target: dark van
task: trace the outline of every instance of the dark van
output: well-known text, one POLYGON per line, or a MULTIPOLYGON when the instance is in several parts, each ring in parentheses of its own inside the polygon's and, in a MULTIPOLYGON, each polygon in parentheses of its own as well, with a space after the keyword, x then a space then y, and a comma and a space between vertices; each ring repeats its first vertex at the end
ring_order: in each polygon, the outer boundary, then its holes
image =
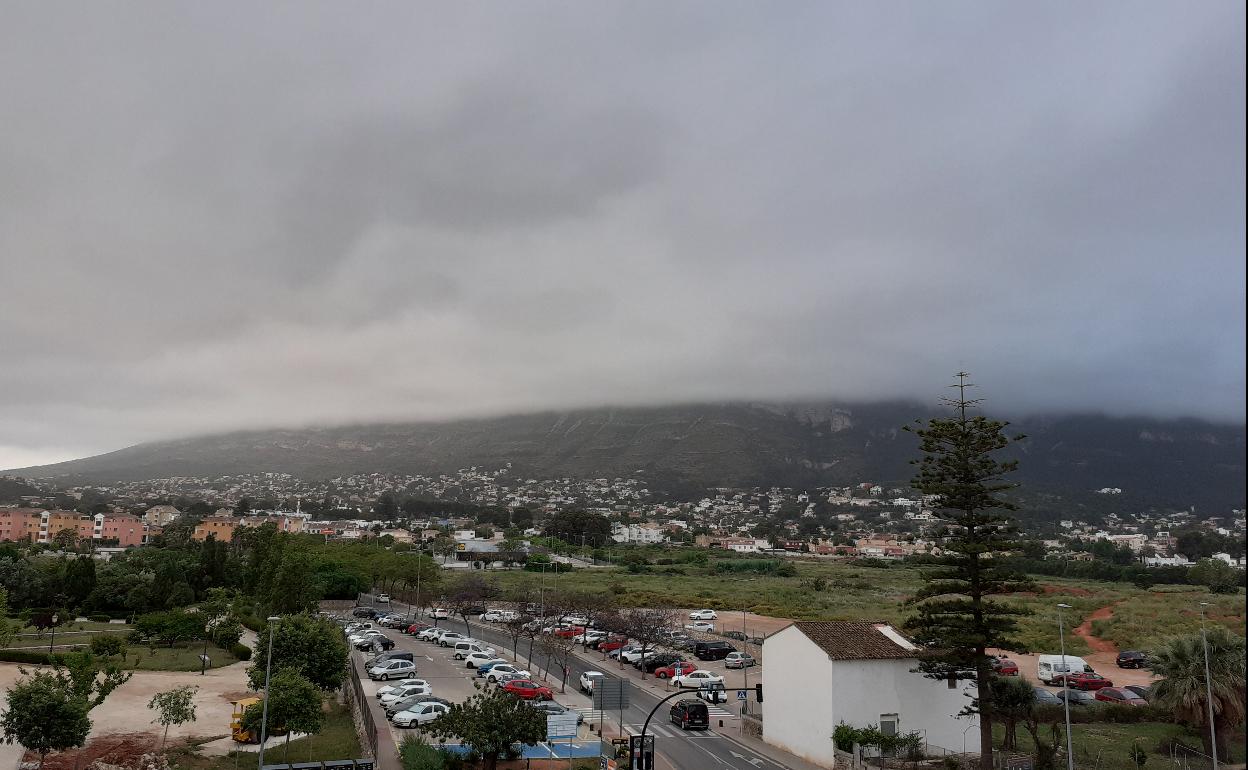
POLYGON ((696 643, 693 650, 696 657, 701 660, 721 660, 727 657, 728 654, 737 650, 729 643, 722 641, 714 641, 700 642, 696 643))
POLYGON ((375 619, 379 613, 374 608, 365 606, 354 607, 352 611, 352 616, 358 618, 362 618, 375 619))
POLYGON ((709 730, 709 712, 706 704, 699 700, 691 699, 684 699, 676 702, 670 709, 669 716, 671 722, 679 726, 683 730, 696 729, 709 730))

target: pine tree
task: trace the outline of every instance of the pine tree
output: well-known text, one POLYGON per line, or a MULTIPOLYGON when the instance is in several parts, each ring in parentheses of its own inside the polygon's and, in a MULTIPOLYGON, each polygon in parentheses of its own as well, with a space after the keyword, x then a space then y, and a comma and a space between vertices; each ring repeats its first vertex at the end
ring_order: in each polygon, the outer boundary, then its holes
POLYGON ((920 437, 923 459, 912 462, 920 467, 913 483, 918 490, 937 499, 935 514, 946 526, 936 567, 926 572, 924 585, 909 602, 916 610, 904 626, 927 651, 920 657, 919 670, 930 678, 972 682, 977 692, 967 712, 979 714, 981 768, 992 769, 992 704, 990 647, 1021 651, 1021 646, 1013 637, 1017 618, 1028 611, 992 598, 1034 588, 1026 576, 1003 566, 1001 556, 1016 549, 1014 520, 1008 513, 1017 507, 1002 495, 1016 486, 1003 479, 1018 466, 1016 461, 999 461, 993 455, 1020 438, 1003 434, 1008 423, 968 414, 981 400, 967 398, 968 373, 957 373, 957 398, 941 400, 954 409, 954 417, 930 419, 925 427, 908 428, 920 437))

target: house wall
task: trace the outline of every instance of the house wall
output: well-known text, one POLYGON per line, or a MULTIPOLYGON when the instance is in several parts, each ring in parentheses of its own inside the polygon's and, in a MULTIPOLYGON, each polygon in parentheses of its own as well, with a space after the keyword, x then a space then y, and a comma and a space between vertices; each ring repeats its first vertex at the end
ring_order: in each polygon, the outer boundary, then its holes
POLYGON ((952 751, 962 751, 964 732, 973 751, 977 745, 978 735, 967 729, 976 723, 972 717, 957 718, 957 714, 971 702, 962 683, 952 690, 946 682, 930 679, 911 671, 917 662, 913 659, 836 661, 832 662, 832 687, 838 694, 832 726, 823 730, 829 733, 841 721, 858 728, 879 723, 882 714, 898 714, 898 732, 922 731, 928 744, 952 751))
POLYGON ((765 741, 816 764, 829 768, 833 766, 832 721, 834 689, 832 679, 833 670, 825 653, 796 627, 790 626, 767 638, 762 666, 764 687, 763 716, 763 737, 765 741))

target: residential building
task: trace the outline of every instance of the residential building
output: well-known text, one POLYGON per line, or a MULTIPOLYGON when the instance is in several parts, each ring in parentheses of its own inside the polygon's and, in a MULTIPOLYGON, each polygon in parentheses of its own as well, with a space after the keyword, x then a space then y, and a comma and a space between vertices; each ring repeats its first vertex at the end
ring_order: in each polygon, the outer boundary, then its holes
POLYGON ((144 521, 149 525, 158 526, 162 527, 172 522, 181 515, 181 511, 172 505, 158 505, 148 508, 144 515, 144 521))
POLYGON ((97 514, 94 518, 94 538, 98 540, 115 541, 118 547, 136 547, 142 545, 147 541, 148 533, 148 527, 141 518, 127 514, 97 514))
POLYGON ((216 540, 220 542, 230 542, 236 529, 240 524, 240 517, 215 515, 204 519, 196 526, 192 536, 193 540, 202 541, 208 539, 209 535, 214 535, 216 540))
POLYGON ((0 509, 0 541, 37 541, 40 536, 40 531, 43 515, 48 512, 42 509, 21 508, 0 509))
POLYGON ((612 539, 618 543, 633 543, 652 544, 664 542, 668 539, 663 527, 653 524, 630 523, 626 525, 621 523, 614 523, 612 527, 612 539))
POLYGON ((51 543, 57 534, 63 530, 70 530, 74 532, 77 538, 89 540, 94 537, 94 520, 91 516, 73 511, 44 511, 42 517, 37 543, 51 543))
POLYGON ((766 697, 763 703, 763 740, 817 765, 832 768, 836 757, 830 735, 841 721, 857 728, 873 725, 898 734, 919 732, 931 749, 959 750, 974 723, 973 717, 958 717, 969 702, 962 682, 932 680, 915 671, 918 648, 889 624, 858 621, 814 621, 794 623, 767 637, 763 647, 762 679, 766 684, 766 697))

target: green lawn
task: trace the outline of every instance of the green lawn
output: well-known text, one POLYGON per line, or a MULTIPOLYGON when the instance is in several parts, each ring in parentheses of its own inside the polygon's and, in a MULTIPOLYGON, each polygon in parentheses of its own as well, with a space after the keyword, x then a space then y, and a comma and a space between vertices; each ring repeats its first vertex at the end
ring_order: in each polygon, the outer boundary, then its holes
MULTIPOLYGON (((288 751, 290 763, 359 758, 363 756, 349 709, 340 703, 329 702, 326 707, 326 722, 321 732, 311 737, 295 739, 266 750, 266 764, 285 763, 288 751)), ((225 756, 206 756, 199 754, 194 746, 169 751, 170 766, 178 770, 235 770, 236 766, 245 768, 254 767, 257 759, 257 752, 231 752, 225 756)))
MULTIPOLYGON (((1175 739, 1200 751, 1201 739, 1180 725, 1155 722, 1132 724, 1102 723, 1090 724, 1076 724, 1072 726, 1072 741, 1077 766, 1097 767, 1102 770, 1138 770, 1129 755, 1132 745, 1138 742, 1150 755, 1144 768, 1160 768, 1171 763, 1168 749, 1161 751, 1165 742, 1175 739)), ((1241 726, 1238 737, 1232 740, 1233 754, 1230 758, 1221 757, 1222 761, 1243 763, 1244 759, 1244 734, 1241 726)), ((1034 748, 1031 737, 1020 724, 1017 733, 1020 753, 1031 753, 1034 748)), ((994 731, 998 745, 1005 732, 999 724, 994 731)), ((1065 744, 1064 728, 1059 724, 1058 743, 1065 744)), ((1041 727, 1041 738, 1047 741, 1050 735, 1048 726, 1041 727)))
MULTIPOLYGON (((176 643, 172 649, 167 646, 158 646, 154 648, 138 645, 128 645, 125 657, 125 668, 138 670, 197 671, 201 668, 200 655, 204 650, 202 642, 176 643)), ((207 653, 210 659, 209 668, 217 668, 235 663, 239 660, 228 651, 210 643, 207 647, 207 653)))
MULTIPOLYGON (((919 569, 898 563, 885 568, 842 562, 795 561, 798 574, 792 577, 713 573, 714 559, 709 568, 689 564, 651 567, 651 571, 637 575, 620 568, 584 570, 545 576, 545 590, 598 590, 610 592, 627 604, 669 604, 685 607, 708 607, 723 611, 746 609, 759 614, 798 619, 869 619, 900 623, 909 612, 904 603, 923 583, 919 569)), ((1042 576, 1035 579, 1043 590, 1035 595, 1016 595, 1008 599, 1032 610, 1034 614, 1021 619, 1018 637, 1025 647, 1034 650, 1055 650, 1058 646, 1056 603, 1072 605, 1065 618, 1068 631, 1079 625, 1087 614, 1106 605, 1115 604, 1115 616, 1098 622, 1094 629, 1123 648, 1144 647, 1165 635, 1192 631, 1199 628, 1198 601, 1212 602, 1211 621, 1222 624, 1241 635, 1245 634, 1244 596, 1217 596, 1199 587, 1160 586, 1148 591, 1127 583, 1109 583, 1042 576)), ((507 591, 526 587, 536 597, 543 576, 523 571, 493 571, 484 573, 507 591)), ((1087 651, 1086 643, 1068 633, 1067 646, 1072 655, 1087 651)))

